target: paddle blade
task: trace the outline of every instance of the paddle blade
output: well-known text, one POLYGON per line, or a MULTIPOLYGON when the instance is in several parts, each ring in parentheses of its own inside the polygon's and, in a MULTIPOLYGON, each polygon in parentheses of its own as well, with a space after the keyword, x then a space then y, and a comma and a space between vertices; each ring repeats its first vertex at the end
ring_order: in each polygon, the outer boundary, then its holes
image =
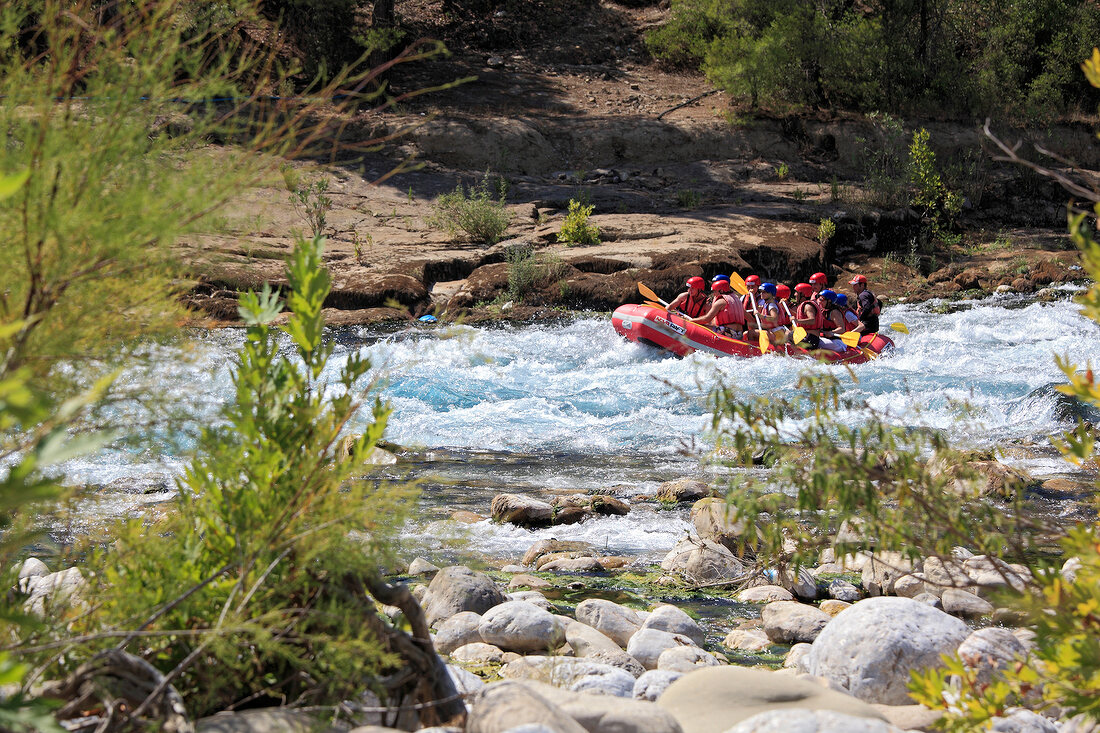
POLYGON ((745 282, 738 273, 732 272, 730 276, 730 285, 739 295, 744 296, 749 292, 745 282))
POLYGON ((759 331, 759 348, 762 354, 767 352, 770 344, 768 334, 766 331, 759 331))
POLYGON ((642 282, 638 282, 637 285, 639 291, 645 298, 665 304, 665 302, 651 289, 642 282))
POLYGON ((805 339, 807 334, 804 328, 800 326, 795 326, 793 333, 793 340, 795 344, 801 344, 805 339))
POLYGON ((857 347, 860 340, 860 333, 853 331, 849 331, 841 334, 840 337, 841 341, 847 346, 852 347, 857 347))
POLYGON ((647 300, 642 303, 645 305, 663 310, 666 307, 660 303, 655 302, 650 300, 647 300))
POLYGON ((896 322, 889 325, 894 330, 898 332, 908 334, 909 330, 905 324, 900 322, 896 322))
POLYGON ((873 360, 878 358, 878 354, 866 347, 861 347, 861 351, 868 360, 873 360))

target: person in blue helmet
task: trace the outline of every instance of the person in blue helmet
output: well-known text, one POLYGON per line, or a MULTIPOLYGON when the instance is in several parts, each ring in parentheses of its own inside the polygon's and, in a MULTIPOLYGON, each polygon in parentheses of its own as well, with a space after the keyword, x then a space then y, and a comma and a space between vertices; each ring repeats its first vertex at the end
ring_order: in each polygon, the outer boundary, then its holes
MULTIPOLYGON (((759 285, 758 290, 758 313, 761 329, 768 333, 771 341, 782 344, 786 339, 786 329, 780 325, 782 315, 779 304, 776 299, 778 291, 774 283, 766 282, 759 285)), ((751 341, 759 338, 759 331, 752 329, 746 334, 746 339, 751 341)))
POLYGON ((822 331, 819 337, 820 341, 820 347, 842 354, 848 347, 836 335, 845 329, 843 315, 836 305, 837 294, 833 290, 825 288, 818 294, 818 301, 821 306, 824 318, 822 331))
POLYGON ((843 293, 838 293, 836 299, 836 303, 844 318, 844 326, 843 331, 853 331, 859 323, 858 314, 850 307, 848 296, 843 293))

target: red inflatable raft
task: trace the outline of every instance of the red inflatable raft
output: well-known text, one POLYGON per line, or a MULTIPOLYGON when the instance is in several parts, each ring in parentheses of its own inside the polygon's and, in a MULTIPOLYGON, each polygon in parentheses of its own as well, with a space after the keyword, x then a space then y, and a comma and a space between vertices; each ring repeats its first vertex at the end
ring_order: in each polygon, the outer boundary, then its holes
MULTIPOLYGON (((616 309, 612 317, 614 327, 619 334, 631 341, 652 345, 683 357, 695 351, 724 356, 758 357, 762 355, 758 344, 719 334, 710 328, 689 322, 678 314, 671 314, 660 308, 637 304, 627 304, 616 309)), ((772 344, 768 351, 794 357, 855 364, 869 361, 894 345, 891 339, 881 333, 861 337, 859 349, 850 347, 842 354, 823 349, 807 350, 788 344, 772 344)))

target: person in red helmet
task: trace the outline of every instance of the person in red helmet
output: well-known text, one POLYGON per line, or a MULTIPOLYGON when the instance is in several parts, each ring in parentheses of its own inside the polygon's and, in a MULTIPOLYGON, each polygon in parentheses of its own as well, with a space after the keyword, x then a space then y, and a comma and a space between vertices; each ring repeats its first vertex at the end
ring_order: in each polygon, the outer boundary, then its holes
POLYGON ((729 282, 725 280, 715 280, 711 286, 711 290, 715 297, 709 310, 703 315, 690 319, 694 323, 714 326, 719 333, 740 337, 744 334, 746 321, 746 314, 740 298, 732 292, 729 282))
POLYGON ((667 306, 667 311, 679 310, 691 318, 696 318, 706 311, 707 307, 706 284, 703 278, 698 276, 692 276, 686 282, 689 291, 679 294, 667 306))
POLYGON ((788 302, 791 296, 791 289, 787 286, 783 284, 777 284, 777 299, 780 310, 780 321, 779 325, 789 328, 793 328, 793 319, 788 302))
POLYGON ((863 334, 873 334, 879 330, 879 316, 881 308, 881 301, 868 289, 866 276, 856 275, 850 282, 857 299, 856 313, 860 323, 853 330, 863 334))
POLYGON ((761 297, 759 292, 760 278, 755 275, 750 275, 744 280, 748 293, 742 297, 742 305, 747 313, 752 313, 754 304, 758 308, 761 301, 761 297))
POLYGON ((806 344, 811 350, 820 347, 820 336, 824 319, 822 309, 815 299, 813 287, 808 283, 799 283, 794 289, 797 295, 796 306, 794 317, 794 324, 804 329, 806 333, 806 344))
POLYGON ((827 276, 822 272, 817 272, 812 275, 809 280, 814 297, 817 297, 823 289, 827 288, 827 276))

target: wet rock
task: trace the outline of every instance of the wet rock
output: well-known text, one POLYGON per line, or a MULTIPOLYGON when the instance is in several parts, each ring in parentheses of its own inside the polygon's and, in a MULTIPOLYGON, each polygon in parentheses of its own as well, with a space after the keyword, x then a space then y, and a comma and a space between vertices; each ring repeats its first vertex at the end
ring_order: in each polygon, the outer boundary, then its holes
POLYGON ((884 721, 849 715, 828 710, 812 710, 786 709, 763 712, 743 721, 728 729, 725 733, 786 733, 790 731, 801 733, 903 733, 900 729, 884 721))
POLYGON ((498 494, 492 500, 490 506, 491 515, 494 521, 513 524, 522 527, 529 528, 548 527, 554 523, 555 513, 554 508, 547 502, 516 494, 498 494))
POLYGON ((493 607, 484 614, 479 625, 479 633, 485 642, 498 646, 502 649, 523 653, 556 650, 564 641, 563 622, 545 610, 525 601, 509 601, 493 607))
POLYGON ((450 518, 455 521, 467 524, 474 524, 485 520, 485 518, 473 512, 465 510, 459 510, 452 513, 450 518))
POLYGON ((850 696, 827 688, 821 685, 786 674, 753 668, 722 666, 694 671, 673 683, 657 701, 658 705, 673 714, 685 733, 709 733, 728 730, 733 726, 763 712, 786 709, 815 710, 830 710, 873 720, 882 720, 880 714, 872 707, 850 696))
POLYGON ((839 614, 818 634, 807 660, 809 674, 826 678, 864 701, 894 705, 911 703, 907 688, 911 670, 939 666, 941 655, 953 653, 969 634, 967 626, 956 618, 911 599, 891 597, 865 599, 839 614))
POLYGON ((481 616, 473 612, 460 612, 442 623, 433 638, 433 643, 437 652, 445 655, 464 645, 483 641, 478 629, 481 621, 481 616))
POLYGON ((642 626, 642 619, 636 611, 608 600, 592 598, 581 602, 576 608, 575 615, 577 620, 596 629, 611 639, 622 648, 627 647, 630 639, 642 626))
POLYGON ((594 557, 581 557, 577 558, 559 558, 539 566, 539 571, 552 572, 570 572, 574 573, 583 572, 604 572, 605 569, 598 559, 594 557))
POLYGON ((682 673, 669 670, 650 670, 643 673, 635 682, 632 695, 634 699, 653 701, 657 700, 672 683, 684 675, 682 673))
POLYGON ((941 602, 944 611, 952 615, 970 619, 991 615, 994 610, 993 605, 976 595, 965 590, 950 588, 944 590, 941 596, 941 602))
POLYGON ((462 611, 472 611, 476 613, 482 613, 505 601, 504 594, 487 575, 462 566, 450 566, 439 571, 428 586, 429 599, 424 610, 429 624, 433 626, 437 621, 449 618, 462 611))
POLYGON ((690 479, 679 479, 661 484, 655 494, 655 498, 659 501, 680 503, 685 502, 693 502, 711 495, 711 489, 707 484, 701 481, 690 479))
POLYGON ((564 552, 554 552, 545 554, 538 558, 535 563, 537 570, 541 571, 549 564, 561 560, 570 560, 582 558, 594 558, 593 554, 591 550, 580 550, 582 551, 564 552))
POLYGON ((773 642, 784 644, 814 641, 833 617, 812 606, 792 601, 777 601, 764 606, 761 615, 764 631, 773 642))
POLYGON ((790 591, 778 585, 765 585, 746 588, 738 593, 737 599, 743 602, 764 603, 775 601, 794 601, 794 596, 790 591))
POLYGON ((585 729, 569 716, 543 697, 520 682, 507 680, 487 686, 470 700, 466 729, 467 733, 500 733, 523 725, 542 726, 556 733, 585 733, 585 729))
POLYGON ((634 657, 646 669, 656 669, 661 654, 668 649, 680 646, 694 646, 693 642, 688 637, 654 629, 641 629, 631 637, 626 649, 627 653, 634 657))
POLYGON ((578 541, 565 541, 552 538, 537 541, 527 550, 522 559, 522 565, 534 566, 538 559, 545 555, 553 553, 590 551, 593 549, 590 543, 578 541))
POLYGON ((674 634, 680 634, 689 638, 696 644, 703 645, 705 636, 703 629, 689 616, 682 610, 675 606, 665 604, 653 609, 642 624, 642 629, 656 629, 674 634))
POLYGON ((730 631, 722 642, 723 646, 729 649, 754 652, 764 651, 770 647, 773 643, 762 629, 735 629, 730 631))
POLYGON ((543 578, 525 573, 518 573, 510 579, 508 586, 509 590, 524 588, 536 589, 549 587, 553 584, 543 578))
POLYGON ((684 538, 662 560, 661 569, 670 573, 679 573, 694 582, 706 582, 737 579, 744 574, 743 566, 727 548, 712 541, 684 538))

